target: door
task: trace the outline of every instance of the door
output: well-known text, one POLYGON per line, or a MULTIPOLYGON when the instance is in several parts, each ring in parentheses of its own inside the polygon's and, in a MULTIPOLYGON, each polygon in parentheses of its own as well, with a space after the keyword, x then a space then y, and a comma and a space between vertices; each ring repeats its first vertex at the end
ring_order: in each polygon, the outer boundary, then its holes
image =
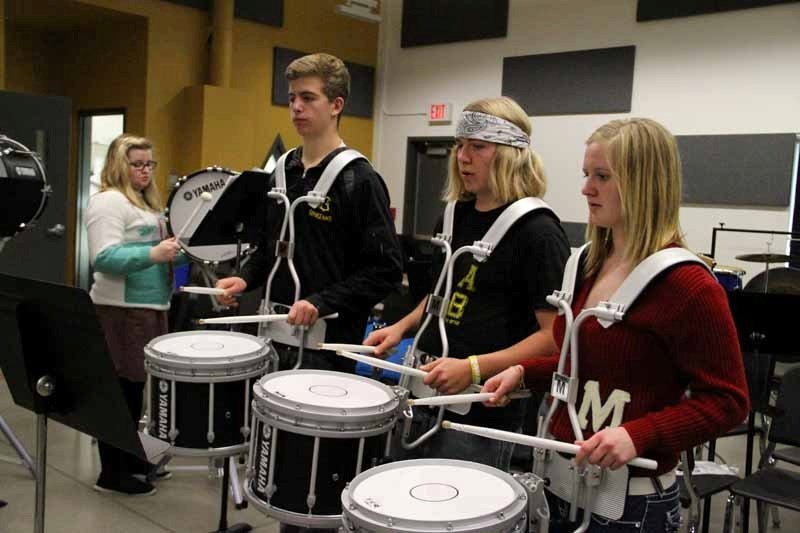
POLYGON ((67 225, 74 223, 67 220, 69 143, 70 137, 71 101, 64 97, 34 95, 0 91, 0 133, 39 153, 45 170, 47 183, 52 189, 45 210, 37 222, 6 243, 0 254, 0 272, 16 276, 66 284, 68 250, 71 245, 67 225))
POLYGON ((432 237, 436 222, 443 212, 445 204, 441 199, 443 190, 447 180, 449 153, 455 139, 450 138, 438 138, 422 139, 410 138, 408 143, 403 225, 403 233, 417 237, 432 237))

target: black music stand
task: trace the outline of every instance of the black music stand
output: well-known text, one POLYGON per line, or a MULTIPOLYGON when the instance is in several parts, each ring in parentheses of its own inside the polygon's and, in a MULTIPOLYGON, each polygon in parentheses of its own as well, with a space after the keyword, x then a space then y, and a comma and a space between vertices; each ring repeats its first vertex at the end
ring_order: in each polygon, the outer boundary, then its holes
POLYGON ((35 533, 43 533, 46 477, 47 420, 50 418, 149 461, 164 453, 169 446, 162 442, 137 434, 110 358, 103 332, 88 294, 81 289, 0 274, 0 363, 15 403, 37 414, 35 533))
MULTIPOLYGON (((800 346, 794 333, 796 327, 796 311, 800 306, 800 295, 743 291, 728 292, 729 305, 737 328, 742 353, 748 353, 751 358, 752 371, 748 374, 748 387, 759 391, 758 398, 751 399, 752 404, 748 419, 745 472, 745 476, 752 474, 752 459, 755 429, 755 411, 762 411, 768 407, 770 384, 774 370, 775 360, 800 353, 800 346)), ((743 533, 748 533, 749 525, 749 500, 744 501, 743 533)))
POLYGON ((225 188, 215 205, 204 217, 188 242, 189 246, 222 245, 229 244, 256 243, 265 224, 268 201, 267 193, 270 174, 260 170, 244 171, 225 188))

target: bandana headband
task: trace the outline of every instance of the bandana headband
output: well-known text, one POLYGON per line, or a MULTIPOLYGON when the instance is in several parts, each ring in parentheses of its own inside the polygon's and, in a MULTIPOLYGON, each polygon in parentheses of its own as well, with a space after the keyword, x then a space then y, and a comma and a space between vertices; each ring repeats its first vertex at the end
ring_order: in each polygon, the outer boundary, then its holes
POLYGON ((457 138, 477 139, 520 148, 530 148, 530 137, 520 128, 511 122, 496 116, 474 111, 464 111, 457 125, 456 134, 457 138))

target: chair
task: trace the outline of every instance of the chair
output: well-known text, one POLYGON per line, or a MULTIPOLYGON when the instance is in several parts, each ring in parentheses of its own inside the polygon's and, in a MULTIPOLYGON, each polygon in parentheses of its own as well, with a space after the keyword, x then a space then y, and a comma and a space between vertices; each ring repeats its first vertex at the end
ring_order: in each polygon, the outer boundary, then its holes
MULTIPOLYGON (((775 465, 776 453, 770 453, 778 443, 795 447, 800 446, 800 368, 793 368, 782 377, 776 408, 777 412, 768 430, 768 443, 767 452, 760 462, 759 468, 756 472, 733 484, 730 488, 731 495, 726 503, 724 532, 732 531, 732 520, 734 504, 737 498, 751 499, 757 501, 758 525, 760 533, 766 530, 766 504, 800 511, 800 473, 788 470, 775 465)), ((777 454, 785 458, 794 458, 800 453, 792 447, 777 454)))
POLYGON ((695 467, 695 459, 693 450, 686 450, 681 455, 681 466, 682 474, 678 480, 680 492, 680 502, 683 507, 689 509, 686 529, 687 533, 697 533, 701 514, 700 501, 703 500, 703 523, 704 531, 708 531, 709 505, 711 496, 724 491, 740 479, 736 474, 693 474, 695 467))
MULTIPOLYGON (((769 404, 770 396, 775 387, 774 375, 775 359, 772 355, 755 352, 743 352, 743 361, 748 387, 751 409, 747 420, 718 438, 724 438, 743 435, 747 435, 747 456, 745 468, 745 477, 752 472, 752 453, 755 437, 759 436, 759 448, 762 456, 766 447, 765 433, 768 422, 768 415, 772 414, 772 408, 769 404), (760 418, 760 425, 755 423, 757 417, 760 418)), ((698 503, 692 500, 690 491, 682 485, 682 505, 690 509, 687 531, 697 531, 696 519, 702 517, 701 533, 708 533, 710 525, 711 496, 725 490, 739 478, 735 476, 710 474, 697 477, 695 492, 698 498, 702 499, 702 510, 698 503)), ((714 462, 716 457, 716 440, 709 441, 707 460, 714 462)), ((690 462, 694 468, 694 453, 687 453, 687 461, 682 457, 682 463, 690 462)))

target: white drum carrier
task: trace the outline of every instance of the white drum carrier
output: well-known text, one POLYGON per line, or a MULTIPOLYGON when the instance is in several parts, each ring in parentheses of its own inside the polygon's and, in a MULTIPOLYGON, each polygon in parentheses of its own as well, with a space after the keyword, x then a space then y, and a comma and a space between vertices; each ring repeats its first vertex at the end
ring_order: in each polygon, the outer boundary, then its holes
MULTIPOLYGON (((538 431, 538 436, 542 438, 552 438, 548 431, 551 420, 561 402, 565 403, 575 438, 581 441, 584 437, 577 416, 576 404, 579 382, 578 334, 582 323, 589 317, 594 316, 603 327, 607 328, 623 320, 627 311, 639 295, 656 276, 677 264, 693 262, 706 266, 697 256, 682 248, 670 248, 657 252, 640 263, 629 275, 608 301, 601 301, 595 307, 582 310, 574 320, 571 307, 581 256, 588 243, 571 255, 567 263, 561 288, 546 299, 565 316, 565 334, 557 370, 553 375, 550 394, 553 398, 550 408, 538 431), (566 362, 570 357, 570 375, 565 374, 566 362)), ((578 507, 584 510, 583 521, 575 533, 587 530, 592 512, 615 521, 622 516, 628 489, 629 474, 627 465, 614 471, 590 465, 577 469, 573 461, 543 448, 534 448, 534 474, 547 482, 548 490, 571 504, 569 520, 576 520, 578 507)))
POLYGON ((157 337, 145 346, 145 366, 148 376, 148 393, 147 406, 148 422, 147 433, 172 445, 170 455, 207 456, 228 456, 246 451, 250 433, 250 392, 253 379, 264 374, 267 364, 267 346, 263 339, 242 333, 219 331, 194 331, 169 334, 157 337))
POLYGON ((498 533, 529 531, 529 516, 538 514, 537 506, 543 503, 546 511, 543 491, 539 489, 538 498, 530 498, 525 482, 495 468, 472 462, 438 459, 421 459, 386 464, 365 472, 356 477, 341 494, 342 522, 346 531, 415 533, 440 531, 455 532, 498 533))
MULTIPOLYGON (((451 296, 453 269, 456 261, 462 254, 471 253, 476 260, 481 262, 486 261, 511 227, 522 217, 534 211, 542 210, 553 212, 545 202, 538 198, 528 197, 516 201, 503 211, 491 226, 483 238, 469 246, 463 246, 451 253, 451 246, 456 202, 449 202, 444 210, 442 232, 432 238, 431 243, 441 248, 444 255, 444 263, 433 292, 428 296, 424 320, 404 358, 404 365, 416 368, 437 358, 418 349, 419 341, 435 316, 437 320, 442 349, 441 357, 448 357, 449 347, 446 332, 445 317, 451 296), (443 290, 442 296, 438 294, 443 290)), ((412 442, 408 442, 411 429, 411 419, 407 417, 403 432, 402 446, 407 449, 415 448, 431 437, 438 431, 444 416, 445 409, 464 415, 469 412, 470 403, 440 406, 436 422, 428 431, 412 442)), ((400 386, 410 390, 412 397, 423 398, 438 395, 437 391, 424 384, 421 378, 416 378, 403 374, 399 382, 400 386)), ((481 388, 473 385, 467 388, 463 393, 474 393, 481 388)))
POLYGON ((390 432, 400 412, 402 393, 377 381, 354 375, 324 370, 293 370, 268 374, 254 385, 253 416, 254 437, 251 444, 244 490, 249 500, 264 513, 284 523, 311 528, 337 528, 341 523, 340 495, 347 482, 388 455, 390 432))
MULTIPOLYGON (((306 195, 299 197, 292 202, 288 199, 285 172, 285 162, 294 149, 283 154, 277 161, 275 171, 275 187, 268 193, 268 197, 284 205, 284 216, 275 252, 276 259, 270 272, 265 287, 265 296, 260 309, 260 314, 273 314, 281 312, 288 312, 289 305, 271 301, 272 282, 282 262, 286 258, 288 269, 294 283, 294 297, 292 304, 300 299, 301 283, 293 261, 296 238, 295 232, 294 213, 299 205, 306 203, 315 208, 325 201, 329 190, 342 170, 351 162, 357 159, 367 159, 354 149, 347 149, 337 154, 328 164, 313 189, 306 195), (278 310, 276 306, 284 306, 284 310, 278 310)), ((326 324, 324 320, 318 320, 311 328, 293 326, 284 321, 261 323, 257 334, 272 341, 298 348, 298 356, 294 368, 299 368, 302 363, 305 348, 317 349, 318 344, 325 342, 326 324)))

